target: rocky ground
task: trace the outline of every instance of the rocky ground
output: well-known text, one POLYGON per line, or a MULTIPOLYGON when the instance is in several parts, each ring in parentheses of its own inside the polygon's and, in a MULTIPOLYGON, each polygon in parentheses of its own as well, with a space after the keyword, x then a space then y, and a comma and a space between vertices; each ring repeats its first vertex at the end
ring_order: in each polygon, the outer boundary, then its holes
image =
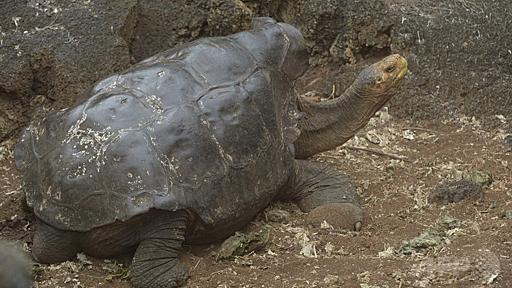
MULTIPOLYGON (((304 215, 294 204, 278 203, 265 210, 243 231, 246 240, 238 243, 248 243, 257 250, 241 256, 234 256, 220 243, 204 246, 186 247, 182 257, 190 268, 190 278, 186 287, 491 287, 510 287, 512 271, 512 182, 511 175, 512 155, 505 144, 505 134, 499 130, 491 132, 482 129, 481 124, 473 118, 460 116, 455 122, 412 122, 393 118, 384 109, 373 119, 365 130, 344 146, 316 157, 316 161, 327 162, 351 174, 360 188, 367 219, 361 232, 336 231, 327 223, 320 223, 319 227, 307 226, 304 215), (464 179, 477 184, 483 192, 483 198, 463 189, 462 195, 471 196, 457 203, 443 204, 431 203, 433 192, 441 182, 464 179)), ((55 265, 34 265, 35 287, 130 287, 126 268, 127 258, 114 260, 98 260, 79 254, 76 261, 55 265)), ((29 250, 33 226, 33 216, 22 209, 20 178, 13 165, 11 140, 3 143, 0 166, 0 238, 15 241, 29 250)))

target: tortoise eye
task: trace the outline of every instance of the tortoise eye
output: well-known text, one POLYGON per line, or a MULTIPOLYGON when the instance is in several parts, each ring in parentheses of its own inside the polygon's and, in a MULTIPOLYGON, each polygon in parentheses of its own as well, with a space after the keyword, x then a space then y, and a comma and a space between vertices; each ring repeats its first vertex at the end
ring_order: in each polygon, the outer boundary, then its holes
POLYGON ((386 68, 385 71, 387 73, 393 73, 391 72, 395 71, 396 67, 394 66, 390 66, 386 68))

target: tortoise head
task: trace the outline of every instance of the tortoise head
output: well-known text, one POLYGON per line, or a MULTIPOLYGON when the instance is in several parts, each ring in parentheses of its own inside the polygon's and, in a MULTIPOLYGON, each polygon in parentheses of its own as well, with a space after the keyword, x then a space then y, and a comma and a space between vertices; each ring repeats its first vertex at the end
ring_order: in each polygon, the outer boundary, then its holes
POLYGON ((407 62, 401 55, 395 54, 389 56, 374 64, 362 70, 358 77, 348 89, 340 96, 334 99, 318 102, 300 101, 300 110, 307 116, 300 119, 299 125, 301 133, 295 144, 295 157, 301 159, 307 158, 318 153, 332 149, 344 143, 353 137, 357 131, 364 127, 372 116, 396 93, 407 71, 407 62))
POLYGON ((386 101, 389 100, 401 83, 408 70, 408 65, 405 58, 397 54, 393 54, 370 66, 362 70, 354 84, 354 88, 359 95, 370 98, 376 102, 386 101))

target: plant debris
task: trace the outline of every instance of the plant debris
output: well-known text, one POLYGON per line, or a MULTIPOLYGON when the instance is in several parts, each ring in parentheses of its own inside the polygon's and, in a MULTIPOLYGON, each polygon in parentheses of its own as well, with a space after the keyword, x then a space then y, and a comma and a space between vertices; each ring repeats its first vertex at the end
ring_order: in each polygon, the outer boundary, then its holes
POLYGON ((102 267, 102 269, 108 273, 104 280, 106 280, 110 282, 116 279, 123 280, 124 280, 128 279, 130 275, 129 270, 127 267, 121 264, 114 261, 114 262, 105 259, 105 263, 102 267))
POLYGON ((265 228, 257 232, 251 232, 247 234, 241 232, 237 232, 232 236, 225 240, 217 253, 216 260, 223 260, 232 259, 238 256, 242 256, 252 252, 263 250, 270 242, 270 229, 265 228))
POLYGON ((284 210, 278 209, 271 209, 265 212, 265 217, 267 221, 268 222, 283 223, 287 223, 289 222, 290 214, 289 212, 284 210))
POLYGON ((503 142, 504 147, 506 152, 512 152, 512 134, 505 136, 503 142))
POLYGON ((483 187, 485 188, 492 184, 492 176, 489 172, 477 170, 473 170, 475 171, 471 171, 463 176, 463 178, 478 184, 483 187))
POLYGON ((437 246, 447 242, 461 230, 462 225, 460 221, 454 218, 448 217, 444 217, 432 228, 428 229, 420 234, 420 235, 410 240, 403 241, 402 245, 396 249, 389 248, 379 253, 379 257, 386 257, 392 255, 396 256, 409 255, 416 253, 428 248, 437 246))

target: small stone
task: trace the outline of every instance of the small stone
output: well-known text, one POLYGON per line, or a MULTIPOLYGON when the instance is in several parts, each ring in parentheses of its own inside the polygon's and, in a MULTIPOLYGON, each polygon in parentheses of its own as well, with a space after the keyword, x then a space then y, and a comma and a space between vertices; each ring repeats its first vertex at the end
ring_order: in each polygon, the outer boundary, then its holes
POLYGON ((415 135, 413 131, 409 130, 405 130, 404 132, 403 130, 403 138, 409 140, 413 140, 415 139, 415 135))
POLYGON ((499 256, 488 250, 470 251, 460 256, 449 256, 429 257, 419 262, 412 265, 407 272, 406 278, 414 284, 410 287, 483 287, 493 283, 498 276, 503 273, 501 268, 499 256))
POLYGON ((268 221, 278 223, 289 223, 290 213, 284 210, 278 209, 273 209, 266 212, 265 211, 266 218, 268 221))
POLYGON ((483 196, 483 190, 481 185, 472 181, 466 180, 460 180, 458 181, 450 181, 442 183, 434 188, 431 193, 429 197, 429 202, 432 203, 444 204, 453 203, 459 202, 466 199, 473 199, 480 200, 483 196))
POLYGON ((510 220, 512 220, 512 210, 507 210, 503 212, 503 218, 510 220))
POLYGON ((512 134, 505 136, 503 143, 505 148, 506 153, 507 152, 512 152, 512 134))

